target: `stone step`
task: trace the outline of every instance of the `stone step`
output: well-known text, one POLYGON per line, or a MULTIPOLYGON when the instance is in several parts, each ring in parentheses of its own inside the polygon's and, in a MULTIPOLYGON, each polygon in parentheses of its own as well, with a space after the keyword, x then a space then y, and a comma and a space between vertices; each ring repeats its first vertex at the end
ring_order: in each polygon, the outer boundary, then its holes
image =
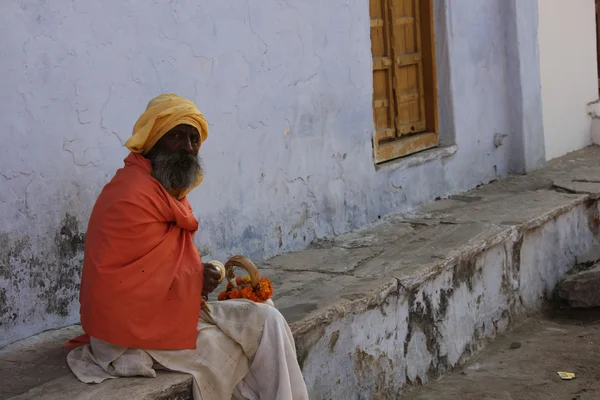
MULTIPOLYGON (((597 252, 600 230, 598 199, 600 185, 592 178, 600 176, 600 149, 592 147, 554 161, 545 169, 530 175, 509 177, 460 195, 424 206, 410 215, 395 215, 364 229, 313 244, 307 250, 278 256, 260 265, 261 272, 272 279, 275 287, 275 303, 290 323, 297 345, 299 358, 312 399, 396 398, 407 385, 420 385, 462 364, 489 340, 510 328, 513 321, 538 310, 560 280, 576 263, 589 261, 597 252)), ((0 398, 23 399, 189 399, 191 379, 184 375, 160 372, 157 379, 116 379, 97 385, 82 385, 70 374, 65 362, 66 351, 60 347, 65 340, 78 334, 78 327, 71 327, 30 338, 0 350, 0 373, 7 384, 0 385, 0 398)))
POLYGON ((572 308, 591 308, 600 307, 600 292, 598 289, 600 286, 600 263, 596 263, 590 267, 569 275, 560 283, 558 292, 559 296, 569 304, 572 308))
POLYGON ((156 379, 138 378, 111 380, 98 385, 85 385, 76 380, 70 371, 66 363, 67 350, 62 347, 66 341, 82 333, 80 326, 73 326, 50 331, 21 341, 0 350, 0 371, 2 375, 2 383, 0 387, 0 399, 65 399, 74 400, 169 399, 191 399, 191 377, 181 374, 166 372, 161 372, 156 379))

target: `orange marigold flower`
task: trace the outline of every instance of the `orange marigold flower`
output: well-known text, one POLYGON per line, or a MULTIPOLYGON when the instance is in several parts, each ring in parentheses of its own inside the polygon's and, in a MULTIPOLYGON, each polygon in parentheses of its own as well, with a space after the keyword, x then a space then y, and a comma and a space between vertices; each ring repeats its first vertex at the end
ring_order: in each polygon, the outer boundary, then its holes
POLYGON ((256 291, 257 296, 259 297, 261 301, 265 301, 269 299, 271 296, 273 292, 273 287, 269 279, 267 278, 263 278, 259 280, 256 291))
POLYGON ((226 291, 221 292, 218 296, 218 300, 220 301, 227 300, 228 298, 228 292, 226 291))
POLYGON ((242 290, 242 294, 244 298, 255 302, 259 302, 260 300, 256 294, 255 293, 252 287, 248 286, 250 287, 247 287, 242 290))
POLYGON ((242 289, 241 290, 241 294, 243 298, 248 298, 253 294, 253 290, 251 286, 247 286, 242 289))
POLYGON ((241 285, 246 284, 251 282, 251 280, 250 276, 245 276, 247 277, 240 278, 236 278, 236 282, 238 286, 241 285))
POLYGON ((255 288, 248 284, 251 282, 250 275, 242 278, 236 278, 236 284, 241 287, 234 290, 231 284, 227 284, 227 290, 219 294, 218 299, 220 301, 231 299, 237 299, 242 298, 256 302, 263 302, 271 298, 273 291, 273 286, 271 282, 268 278, 261 278, 255 288))

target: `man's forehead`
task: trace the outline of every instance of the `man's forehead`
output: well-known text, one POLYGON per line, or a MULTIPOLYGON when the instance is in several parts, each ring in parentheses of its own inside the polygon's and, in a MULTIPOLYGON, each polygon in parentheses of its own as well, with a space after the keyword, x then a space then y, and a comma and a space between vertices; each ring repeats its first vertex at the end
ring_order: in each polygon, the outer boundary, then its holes
POLYGON ((194 133, 199 134, 198 130, 194 127, 190 125, 184 124, 180 124, 170 130, 168 133, 179 132, 190 133, 194 133))

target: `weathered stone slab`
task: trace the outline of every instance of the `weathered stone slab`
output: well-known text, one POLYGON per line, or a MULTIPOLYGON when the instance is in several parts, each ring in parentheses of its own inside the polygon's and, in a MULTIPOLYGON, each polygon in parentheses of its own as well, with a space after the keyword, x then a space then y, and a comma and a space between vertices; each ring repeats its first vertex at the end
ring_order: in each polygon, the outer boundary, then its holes
POLYGON ((600 307, 600 263, 587 270, 568 276, 560 283, 558 292, 560 297, 568 302, 571 307, 578 308, 587 308, 600 307))
POLYGON ((562 186, 563 183, 585 179, 594 180, 598 180, 600 176, 600 147, 596 146, 591 146, 584 149, 570 153, 562 157, 549 161, 546 168, 536 171, 532 174, 525 177, 529 178, 532 177, 550 179, 555 186, 562 186))
POLYGON ((487 223, 500 225, 517 226, 527 223, 531 225, 534 221, 543 222, 540 217, 562 213, 574 205, 583 202, 588 196, 584 194, 561 193, 551 190, 542 190, 526 191, 519 193, 514 193, 508 196, 502 193, 478 196, 478 191, 474 190, 471 195, 478 200, 466 202, 453 200, 445 203, 445 207, 435 206, 437 207, 427 206, 422 208, 422 212, 427 213, 428 217, 453 222, 476 221, 480 223, 487 223))
POLYGON ((16 343, 6 348, 0 350, 0 368, 2 385, 0 383, 0 399, 2 399, 22 393, 25 389, 41 385, 45 383, 71 374, 66 362, 66 355, 68 351, 61 347, 71 338, 81 334, 81 329, 77 327, 69 327, 56 331, 49 331, 16 343))
POLYGON ((359 263, 374 256, 383 249, 375 247, 361 247, 352 249, 332 247, 333 248, 324 248, 308 249, 302 252, 290 253, 278 256, 265 263, 265 267, 293 272, 316 272, 330 274, 342 274, 349 273, 355 269, 359 263))
POLYGON ((261 269, 262 275, 270 278, 276 288, 273 299, 277 307, 292 325, 300 321, 307 321, 314 317, 322 314, 332 307, 344 307, 349 303, 372 296, 386 290, 391 285, 396 285, 396 279, 378 274, 373 276, 359 277, 351 275, 334 275, 310 272, 269 269, 261 269))
POLYGON ((83 333, 80 326, 72 326, 57 330, 49 331, 16 343, 0 350, 0 399, 23 400, 29 399, 44 400, 91 400, 102 399, 110 400, 133 399, 191 400, 191 377, 185 375, 160 371, 156 379, 139 378, 110 380, 101 384, 86 385, 78 381, 72 374, 66 362, 66 356, 69 350, 62 348, 66 341, 83 333))
POLYGON ((401 240, 388 247, 377 257, 365 262, 353 274, 358 277, 383 276, 395 277, 404 282, 411 280, 418 282, 420 277, 428 276, 439 271, 454 260, 471 252, 478 252, 496 243, 500 243, 504 237, 510 233, 512 228, 482 223, 456 224, 445 223, 432 226, 425 226, 417 230, 410 240, 401 240))
POLYGON ((350 249, 364 247, 385 247, 404 238, 412 236, 415 232, 414 226, 420 223, 413 218, 407 219, 401 216, 391 216, 371 226, 330 239, 330 247, 338 247, 350 249))
POLYGON ((68 375, 47 382, 31 389, 20 395, 8 398, 12 400, 61 400, 65 399, 74 400, 121 400, 125 399, 146 400, 192 400, 191 386, 192 379, 189 375, 160 371, 155 378, 124 378, 112 379, 99 384, 83 384, 76 380, 74 376, 68 375))
POLYGON ((554 183, 555 187, 560 188, 568 192, 576 193, 589 194, 595 196, 600 196, 600 175, 597 175, 594 173, 591 174, 581 174, 574 178, 568 179, 557 179, 554 183))

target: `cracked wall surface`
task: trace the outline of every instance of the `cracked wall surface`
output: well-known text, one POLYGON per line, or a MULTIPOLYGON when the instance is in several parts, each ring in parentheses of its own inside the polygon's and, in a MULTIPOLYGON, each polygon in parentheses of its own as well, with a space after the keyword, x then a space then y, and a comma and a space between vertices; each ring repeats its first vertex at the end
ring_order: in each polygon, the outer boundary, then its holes
MULTIPOLYGON (((152 2, 132 1, 123 2, 18 0, 0 4, 0 30, 6 39, 0 43, 0 78, 4 95, 0 112, 0 136, 5 144, 0 151, 0 312, 0 346, 49 328, 78 321, 77 295, 81 252, 87 221, 95 199, 127 154, 122 145, 149 99, 163 92, 176 92, 195 101, 208 118, 211 133, 201 152, 206 173, 203 185, 189 196, 201 226, 196 241, 204 256, 223 259, 237 252, 258 260, 305 246, 316 239, 343 233, 393 212, 409 210, 426 201, 463 191, 506 174, 509 169, 509 148, 515 134, 510 128, 512 88, 505 84, 512 71, 506 66, 507 48, 502 0, 477 1, 435 0, 441 134, 442 144, 458 146, 444 157, 416 156, 411 164, 393 163, 376 169, 372 163, 372 77, 368 2, 355 0, 318 2, 271 0, 257 2, 228 0, 152 2), (497 142, 498 134, 507 136, 503 144, 497 142)), ((411 347, 420 344, 417 334, 411 347)))

